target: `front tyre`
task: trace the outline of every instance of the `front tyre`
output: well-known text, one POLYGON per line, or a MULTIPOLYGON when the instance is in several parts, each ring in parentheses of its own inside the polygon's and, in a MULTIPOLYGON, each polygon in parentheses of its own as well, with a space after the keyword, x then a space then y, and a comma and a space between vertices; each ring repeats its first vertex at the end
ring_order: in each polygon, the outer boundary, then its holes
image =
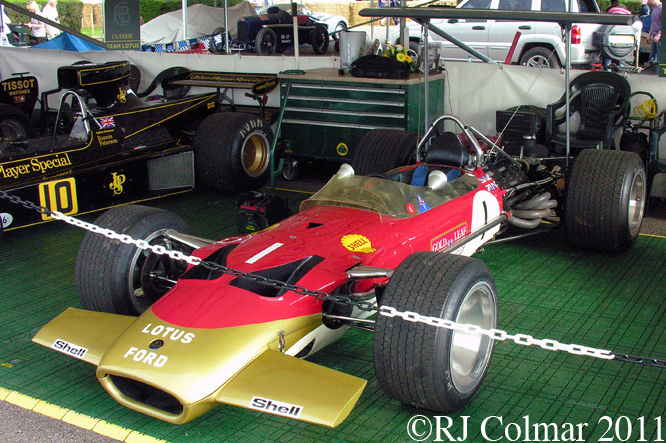
POLYGON ((631 152, 607 150, 589 149, 581 152, 574 161, 568 178, 565 209, 565 228, 571 241, 580 247, 616 252, 628 250, 635 242, 639 234, 644 214, 646 198, 646 175, 644 166, 638 154, 631 152))
MULTIPOLYGON (((381 387, 388 396, 415 407, 446 413, 457 411, 471 400, 481 385, 488 370, 494 346, 493 342, 488 336, 469 332, 457 331, 379 314, 376 321, 373 346, 375 374, 381 387)), ((476 325, 487 330, 498 327, 498 302, 494 281, 488 267, 481 261, 463 256, 426 252, 419 252, 409 256, 395 271, 381 299, 381 305, 392 307, 402 312, 410 311, 427 316, 459 323, 476 325)))
POLYGON ((277 48, 277 38, 276 34, 272 29, 267 27, 263 27, 258 33, 255 42, 255 48, 258 55, 271 55, 275 53, 277 48))
MULTIPOLYGON (((78 251, 75 269, 75 279, 80 301, 84 309, 126 315, 139 315, 147 309, 171 288, 173 284, 185 270, 187 265, 185 262, 174 260, 165 255, 158 255, 149 250, 139 250, 136 246, 120 242, 99 234, 88 232, 84 237, 78 251)), ((127 235, 136 240, 144 240, 153 245, 160 245, 169 250, 177 250, 184 253, 191 253, 181 246, 170 241, 164 230, 169 229, 184 233, 190 232, 187 224, 178 215, 159 209, 137 205, 128 205, 113 208, 102 214, 93 224, 112 230, 121 235, 127 235)))
POLYGON ((221 191, 250 190, 259 188, 265 184, 270 177, 270 155, 273 139, 273 133, 266 121, 255 115, 235 112, 233 113, 218 113, 208 116, 197 129, 193 144, 195 156, 195 170, 197 178, 208 187, 221 191))
POLYGON ((324 25, 316 25, 312 33, 311 38, 311 45, 315 54, 320 55, 324 54, 328 51, 329 41, 328 28, 324 25))

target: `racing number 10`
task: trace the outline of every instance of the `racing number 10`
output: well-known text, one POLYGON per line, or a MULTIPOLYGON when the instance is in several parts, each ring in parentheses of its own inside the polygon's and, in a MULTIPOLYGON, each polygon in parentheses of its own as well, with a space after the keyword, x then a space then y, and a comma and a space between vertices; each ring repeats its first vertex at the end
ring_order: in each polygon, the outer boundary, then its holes
MULTIPOLYGON (((57 211, 67 215, 76 214, 78 211, 78 205, 76 193, 75 178, 69 178, 61 180, 43 183, 39 185, 39 197, 41 206, 45 207, 52 211, 57 211)), ((42 220, 49 220, 53 218, 42 213, 42 220)))

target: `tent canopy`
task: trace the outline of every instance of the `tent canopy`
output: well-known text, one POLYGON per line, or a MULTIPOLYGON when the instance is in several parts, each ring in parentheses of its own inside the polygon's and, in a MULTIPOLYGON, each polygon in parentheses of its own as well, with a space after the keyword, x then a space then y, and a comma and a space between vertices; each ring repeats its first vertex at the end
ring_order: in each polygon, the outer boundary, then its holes
MULTIPOLYGON (((182 10, 167 13, 153 19, 141 26, 141 44, 146 45, 175 42, 187 39, 183 33, 183 17, 182 10)), ((224 8, 216 8, 200 4, 187 7, 187 19, 188 33, 187 38, 195 38, 212 34, 218 27, 224 27, 224 8)), ((244 16, 256 15, 254 8, 247 0, 239 4, 229 8, 228 30, 233 38, 237 31, 237 21, 244 16)))
POLYGON ((61 33, 60 35, 46 42, 33 46, 34 48, 47 49, 58 49, 79 52, 95 50, 104 50, 102 47, 95 45, 68 33, 61 33))

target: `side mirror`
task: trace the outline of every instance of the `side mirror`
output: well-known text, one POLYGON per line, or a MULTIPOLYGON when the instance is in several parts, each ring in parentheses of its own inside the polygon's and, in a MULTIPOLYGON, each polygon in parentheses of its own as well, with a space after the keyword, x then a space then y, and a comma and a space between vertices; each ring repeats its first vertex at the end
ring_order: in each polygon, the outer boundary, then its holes
POLYGON ((428 177, 428 185, 429 191, 436 191, 442 189, 448 182, 447 176, 444 172, 439 170, 435 170, 430 173, 428 177))

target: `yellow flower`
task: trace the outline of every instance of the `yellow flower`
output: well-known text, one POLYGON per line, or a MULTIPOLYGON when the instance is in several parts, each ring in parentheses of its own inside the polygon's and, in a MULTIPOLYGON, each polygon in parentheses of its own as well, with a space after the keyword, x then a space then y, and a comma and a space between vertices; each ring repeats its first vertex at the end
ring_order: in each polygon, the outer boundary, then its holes
POLYGON ((407 56, 403 53, 398 53, 396 57, 397 60, 401 62, 405 62, 407 56))
POLYGON ((412 63, 412 58, 408 55, 405 56, 405 61, 408 63, 412 63))

